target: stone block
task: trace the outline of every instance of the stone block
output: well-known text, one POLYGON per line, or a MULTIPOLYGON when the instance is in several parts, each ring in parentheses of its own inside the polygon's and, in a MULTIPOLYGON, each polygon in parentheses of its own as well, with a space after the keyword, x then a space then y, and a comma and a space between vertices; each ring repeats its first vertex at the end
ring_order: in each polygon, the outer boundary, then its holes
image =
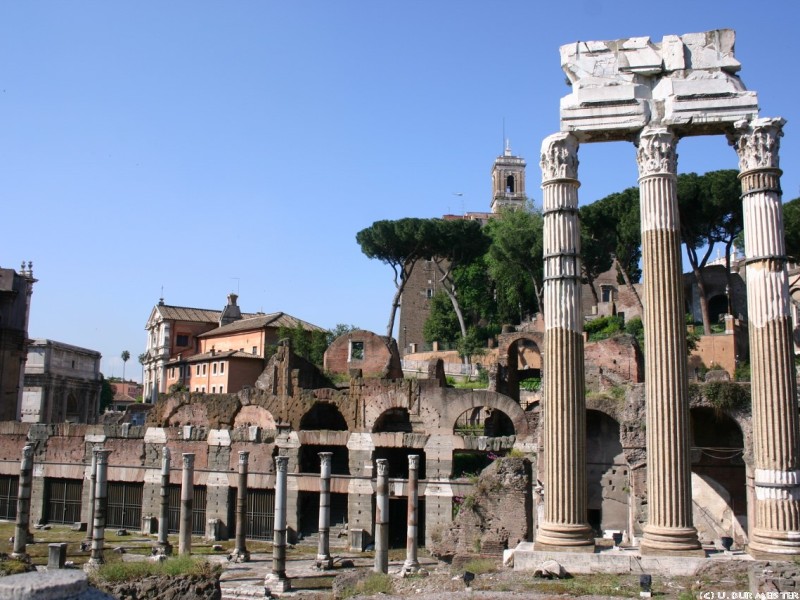
POLYGON ((50 543, 48 546, 49 550, 48 557, 48 569, 63 569, 65 564, 66 559, 67 543, 50 543))
POLYGON ((145 516, 142 520, 142 533, 148 535, 154 534, 158 532, 158 519, 153 516, 145 516))
POLYGON ((349 539, 350 551, 355 552, 363 552, 367 545, 369 534, 364 529, 356 528, 349 529, 349 539))

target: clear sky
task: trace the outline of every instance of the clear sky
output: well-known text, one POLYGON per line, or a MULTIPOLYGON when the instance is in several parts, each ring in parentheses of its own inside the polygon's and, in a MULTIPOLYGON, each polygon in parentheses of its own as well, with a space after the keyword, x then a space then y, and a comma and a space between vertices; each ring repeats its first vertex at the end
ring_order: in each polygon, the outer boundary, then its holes
MULTIPOLYGON (((781 148, 784 200, 800 196, 800 111, 796 41, 800 4, 795 1, 680 1, 576 0, 572 2, 433 0, 373 1, 55 1, 2 1, 0 12, 0 266, 18 269, 21 260, 32 260, 37 278, 28 333, 101 351, 105 376, 122 375, 121 351, 131 351, 126 375, 140 379, 137 357, 145 347, 145 322, 162 293, 167 304, 222 309, 228 292, 238 290, 243 311, 283 311, 327 328, 341 322, 384 333, 394 290, 389 267, 362 256, 354 234, 376 220, 489 210, 491 162, 502 152, 503 122, 513 152, 528 160, 528 195, 540 202, 538 155, 542 138, 558 130, 559 98, 570 92, 559 64, 558 46, 569 42, 684 33, 731 27, 737 31, 736 54, 745 86, 759 93, 762 116, 783 116, 789 121, 781 148)), ((580 150, 581 203, 587 203, 637 183, 632 144, 586 144, 580 150)), ((737 168, 736 155, 721 137, 681 140, 679 166, 682 172, 737 168)))

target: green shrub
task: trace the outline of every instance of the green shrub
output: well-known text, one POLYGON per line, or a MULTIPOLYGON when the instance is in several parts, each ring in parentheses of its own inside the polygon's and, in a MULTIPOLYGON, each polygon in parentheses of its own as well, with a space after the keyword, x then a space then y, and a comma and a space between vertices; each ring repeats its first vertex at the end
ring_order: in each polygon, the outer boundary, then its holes
POLYGON ((541 377, 530 377, 520 381, 519 386, 521 390, 532 391, 536 392, 541 389, 541 377))
POLYGON ((622 318, 618 316, 608 316, 597 318, 589 321, 584 324, 584 330, 588 335, 589 341, 597 341, 609 338, 623 331, 624 323, 622 318))
POLYGON ((741 362, 735 369, 734 373, 734 377, 735 381, 751 381, 751 373, 750 366, 749 362, 741 362))
POLYGON ((387 574, 379 573, 372 573, 357 584, 356 589, 357 593, 366 595, 387 594, 392 594, 394 590, 391 578, 387 574))
MULTIPOLYGON (((473 559, 464 564, 461 570, 471 572, 477 575, 494 572, 497 571, 497 566, 496 562, 488 559, 473 559)), ((480 545, 480 540, 478 537, 478 545, 480 545)))
POLYGON ((633 317, 626 322, 624 328, 625 333, 635 337, 641 349, 644 347, 644 328, 642 320, 640 317, 633 317))
POLYGON ((751 405, 751 400, 749 392, 746 388, 736 383, 721 381, 717 382, 706 383, 704 392, 705 397, 717 412, 732 411, 749 408, 751 405))

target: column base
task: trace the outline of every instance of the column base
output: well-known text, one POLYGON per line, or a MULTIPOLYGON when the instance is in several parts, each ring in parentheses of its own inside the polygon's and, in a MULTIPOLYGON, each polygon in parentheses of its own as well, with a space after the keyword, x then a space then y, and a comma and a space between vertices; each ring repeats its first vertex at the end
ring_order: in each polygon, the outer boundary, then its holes
POLYGON ((545 522, 539 526, 534 543, 534 550, 565 552, 582 552, 593 553, 595 545, 592 529, 586 524, 568 525, 556 524, 545 522))
POLYGON ((698 539, 697 532, 694 527, 674 528, 667 528, 645 525, 640 544, 640 551, 642 555, 702 556, 706 555, 698 539))
POLYGON ((291 580, 287 577, 283 577, 273 574, 268 574, 264 581, 265 593, 268 597, 291 591, 291 580))
POLYGON ((25 552, 13 552, 8 556, 11 558, 16 560, 27 561, 30 557, 30 555, 25 552))
POLYGON ((322 570, 329 570, 333 569, 333 558, 329 555, 321 555, 317 554, 315 562, 315 568, 322 570))
POLYGON ((787 557, 800 555, 800 532, 794 531, 771 531, 760 528, 754 528, 752 532, 750 541, 747 545, 747 552, 755 558, 786 560, 787 557))
POLYGON ((166 543, 156 543, 153 548, 154 554, 158 554, 166 556, 171 556, 173 552, 173 546, 168 542, 166 543))
POLYGON ((415 560, 406 560, 403 565, 401 572, 402 575, 406 575, 416 573, 420 570, 420 566, 419 562, 415 560))
POLYGON ((250 553, 246 549, 242 550, 235 549, 229 557, 229 561, 237 563, 248 562, 250 561, 250 553))

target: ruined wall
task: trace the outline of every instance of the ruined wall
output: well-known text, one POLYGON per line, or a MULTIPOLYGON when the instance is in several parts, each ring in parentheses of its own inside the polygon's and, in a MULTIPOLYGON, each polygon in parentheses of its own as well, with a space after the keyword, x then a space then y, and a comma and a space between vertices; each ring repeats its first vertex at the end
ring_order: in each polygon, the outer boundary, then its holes
POLYGON ((397 348, 393 339, 377 335, 371 332, 363 330, 356 330, 343 335, 333 341, 325 353, 324 360, 324 369, 328 372, 342 374, 347 374, 352 369, 361 369, 362 376, 394 379, 403 377, 397 348))
POLYGON ((629 383, 641 383, 644 379, 644 361, 640 348, 632 336, 622 334, 608 339, 585 343, 585 372, 587 389, 594 390, 604 390, 617 385, 623 385, 629 383))

